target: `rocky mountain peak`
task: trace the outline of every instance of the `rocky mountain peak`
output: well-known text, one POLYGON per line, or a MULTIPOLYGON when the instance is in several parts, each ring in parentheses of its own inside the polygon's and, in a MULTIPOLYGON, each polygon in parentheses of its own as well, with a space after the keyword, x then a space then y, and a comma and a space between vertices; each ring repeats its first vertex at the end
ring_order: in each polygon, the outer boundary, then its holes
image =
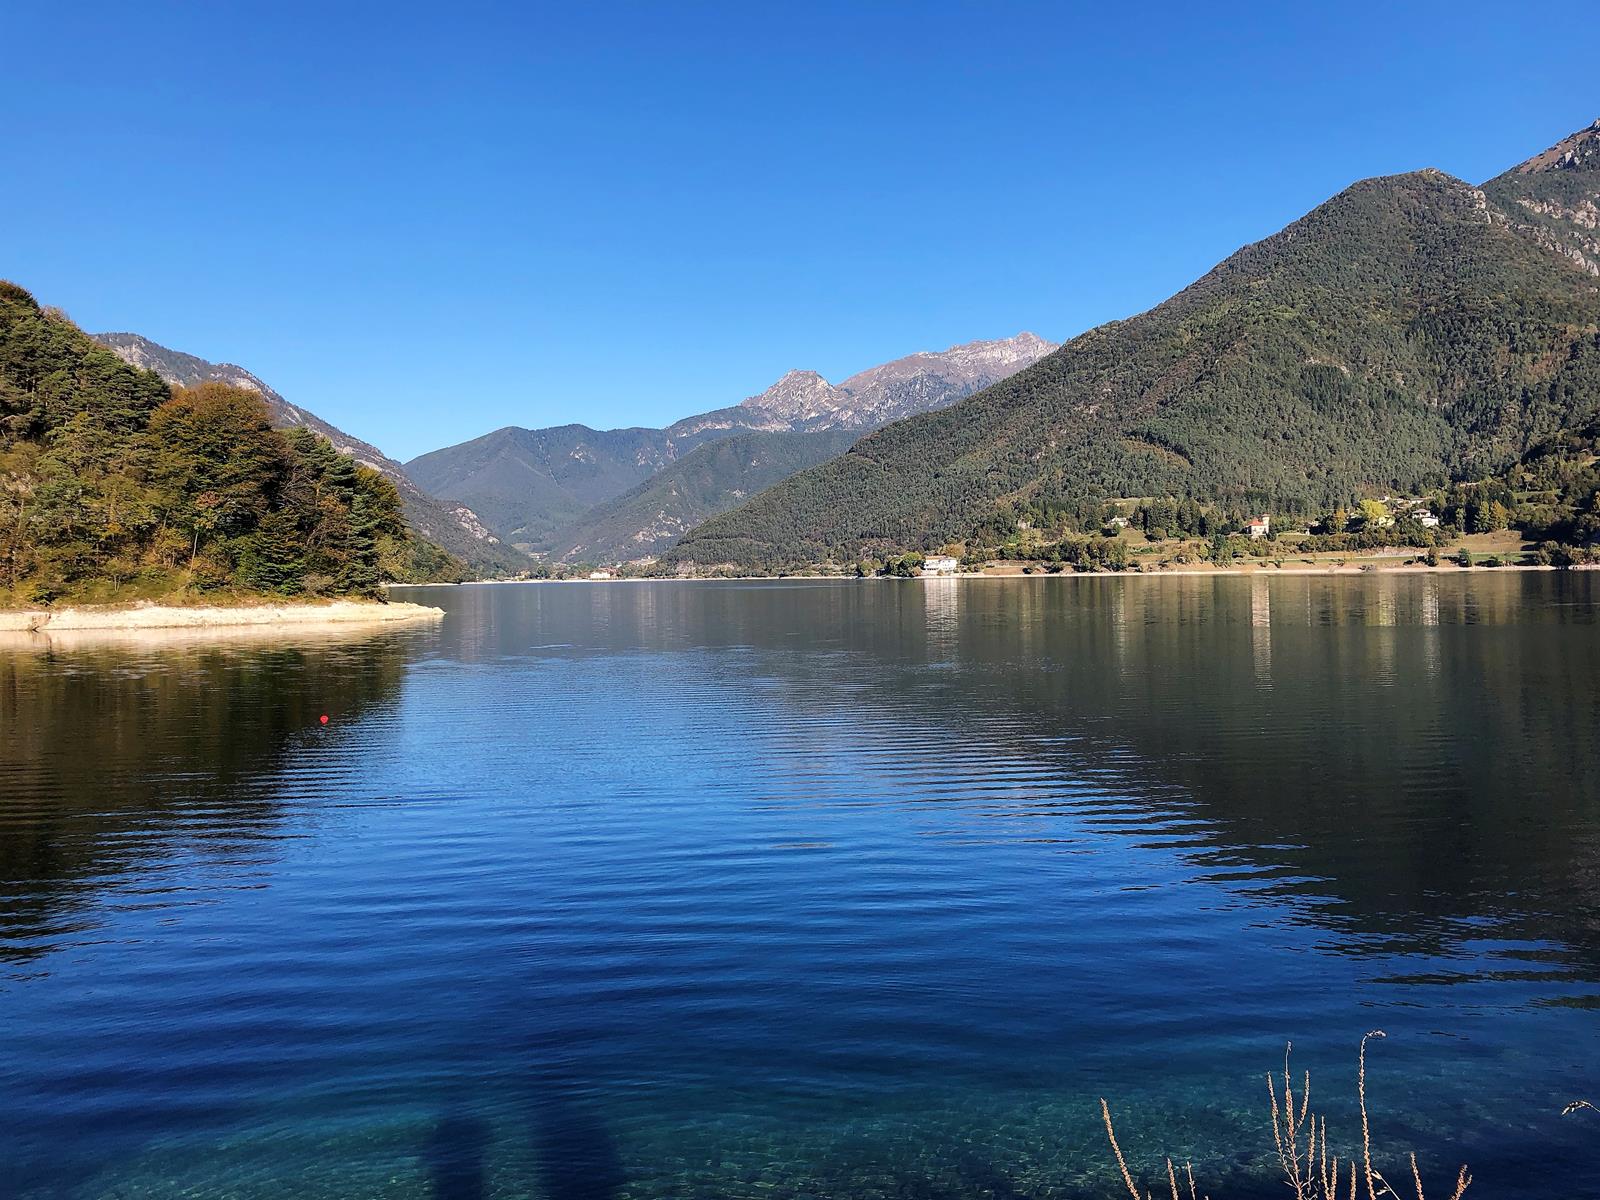
POLYGON ((807 370, 791 370, 765 391, 742 402, 741 407, 758 409, 789 421, 807 422, 835 410, 848 400, 848 395, 830 384, 818 372, 807 370))
POLYGON ((1013 337, 960 344, 941 351, 921 351, 858 373, 834 386, 815 371, 792 370, 764 392, 742 402, 741 409, 754 410, 796 428, 817 429, 870 428, 915 413, 943 406, 1011 375, 1053 351, 1057 346, 1028 331, 1013 337))

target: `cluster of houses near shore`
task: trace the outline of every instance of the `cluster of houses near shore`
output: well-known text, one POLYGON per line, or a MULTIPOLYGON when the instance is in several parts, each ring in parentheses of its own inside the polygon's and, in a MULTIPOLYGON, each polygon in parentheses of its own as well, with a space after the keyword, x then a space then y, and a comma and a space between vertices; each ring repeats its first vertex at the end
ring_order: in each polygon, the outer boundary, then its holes
MULTIPOLYGON (((1440 518, 1431 511, 1426 500, 1417 498, 1384 496, 1377 501, 1385 510, 1376 515, 1363 517, 1365 521, 1378 528, 1391 528, 1400 520, 1410 520, 1424 528, 1432 529, 1441 526, 1440 518)), ((1244 530, 1253 541, 1267 538, 1271 532, 1271 514, 1263 513, 1247 519, 1244 523, 1244 530)))
MULTIPOLYGON (((1363 518, 1370 524, 1378 528, 1391 528, 1400 520, 1410 520, 1426 529, 1438 528, 1441 523, 1440 518, 1432 512, 1426 500, 1415 498, 1383 496, 1378 501, 1384 511, 1376 515, 1363 518)), ((1271 532, 1271 514, 1263 513, 1246 519, 1243 529, 1253 541, 1267 538, 1271 532)))
MULTIPOLYGON (((1437 528, 1441 523, 1440 518, 1431 511, 1426 500, 1420 498, 1383 496, 1376 503, 1382 506, 1382 512, 1372 512, 1371 502, 1363 501, 1363 507, 1369 512, 1356 514, 1358 518, 1380 528, 1393 527, 1398 520, 1409 520, 1425 528, 1437 528)), ((960 573, 960 559, 949 554, 930 554, 923 557, 919 574, 924 577, 956 576, 960 573)), ((1242 531, 1253 541, 1272 537, 1272 515, 1264 512, 1244 519, 1242 531)), ((587 579, 591 581, 607 581, 619 577, 618 570, 602 567, 588 572, 587 579)), ((1107 532, 1129 528, 1129 517, 1118 515, 1107 520, 1107 532)))

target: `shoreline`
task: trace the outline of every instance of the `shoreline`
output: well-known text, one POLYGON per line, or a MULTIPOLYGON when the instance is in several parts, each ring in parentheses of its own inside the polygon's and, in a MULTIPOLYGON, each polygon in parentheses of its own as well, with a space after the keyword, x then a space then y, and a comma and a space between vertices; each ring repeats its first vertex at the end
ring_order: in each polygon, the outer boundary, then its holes
POLYGON ((435 588, 518 585, 589 585, 671 583, 712 583, 818 581, 1017 580, 1021 579, 1239 577, 1307 576, 1361 578, 1395 574, 1476 575, 1569 571, 1583 572, 1600 570, 1600 565, 1580 564, 1565 568, 1540 564, 1504 564, 1493 567, 1477 564, 1465 568, 1449 560, 1435 566, 1407 563, 1379 565, 1384 559, 1370 559, 1363 563, 1348 562, 1343 566, 1323 565, 1218 567, 1197 565, 1162 570, 1088 571, 1064 570, 1054 574, 1038 569, 1026 575, 1020 566, 986 572, 957 572, 952 574, 908 576, 856 576, 845 574, 796 573, 719 576, 646 576, 593 580, 585 578, 500 580, 470 580, 461 582, 393 585, 406 588, 435 588))
POLYGON ((78 631, 276 629, 289 630, 328 625, 382 625, 443 618, 443 610, 413 603, 339 600, 327 603, 282 603, 248 604, 235 607, 144 604, 125 606, 69 606, 58 609, 0 610, 0 632, 35 634, 78 631))

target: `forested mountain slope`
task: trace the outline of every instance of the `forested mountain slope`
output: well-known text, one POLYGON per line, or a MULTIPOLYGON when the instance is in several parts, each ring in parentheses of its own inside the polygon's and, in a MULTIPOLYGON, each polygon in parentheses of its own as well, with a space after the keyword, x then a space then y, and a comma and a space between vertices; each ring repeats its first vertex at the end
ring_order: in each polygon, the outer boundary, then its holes
POLYGON ((214 381, 174 390, 156 373, 131 366, 14 284, 0 283, 0 602, 33 604, 62 599, 110 600, 224 590, 279 594, 373 594, 384 579, 421 580, 452 576, 460 569, 441 550, 409 534, 394 485, 377 472, 360 466, 310 430, 276 430, 259 395, 214 381))
POLYGON ((1600 195, 1590 163, 1599 128, 1590 128, 1534 167, 1479 189, 1434 170, 1359 182, 1279 233, 1236 253, 1184 291, 1147 313, 1092 329, 1030 368, 948 409, 899 422, 861 440, 846 455, 800 474, 685 536, 669 557, 685 564, 781 565, 851 557, 875 550, 925 548, 960 539, 1003 505, 1036 500, 1066 503, 1108 496, 1190 496, 1282 511, 1318 512, 1365 494, 1404 491, 1492 473, 1563 428, 1592 421, 1600 404, 1600 279, 1556 239, 1582 239, 1589 204, 1600 195))
POLYGON ((337 451, 386 476, 399 491, 408 523, 417 534, 437 544, 462 561, 473 573, 494 575, 519 571, 530 566, 525 556, 506 544, 465 504, 441 501, 418 487, 399 464, 372 445, 342 431, 306 409, 293 405, 258 377, 236 365, 215 363, 169 348, 133 333, 105 333, 90 335, 133 366, 153 370, 171 385, 192 388, 211 381, 258 393, 266 405, 272 425, 281 429, 305 428, 327 439, 337 451))
POLYGON ((426 454, 407 463, 406 468, 423 487, 466 502, 515 545, 539 551, 547 550, 555 533, 594 506, 627 491, 672 461, 673 453, 663 430, 640 428, 598 431, 579 424, 535 430, 509 426, 468 442, 426 454))
MULTIPOLYGON (((588 533, 590 510, 623 495, 709 442, 746 433, 862 432, 903 416, 948 405, 1032 363, 1055 347, 1030 332, 1011 338, 970 343, 939 352, 922 352, 860 372, 836 387, 812 371, 791 371, 764 391, 736 405, 690 416, 662 429, 639 428, 599 431, 580 424, 533 430, 510 426, 474 440, 426 454, 406 464, 406 469, 428 491, 466 503, 515 544, 542 552, 598 553, 600 535, 588 533)), ((700 518, 738 503, 750 482, 740 456, 701 459, 696 490, 705 500, 700 518), (732 472, 721 483, 703 472, 718 463, 732 472)), ((593 520, 607 523, 607 545, 619 538, 641 547, 659 544, 654 509, 642 506, 643 524, 629 532, 614 527, 617 511, 593 512, 593 520)), ((795 453, 800 443, 788 443, 781 454, 766 456, 767 463, 815 461, 795 453)))
POLYGON ((701 445, 630 491, 588 511, 554 548, 555 557, 564 561, 619 562, 657 554, 673 544, 686 531, 718 513, 724 512, 793 474, 844 452, 859 436, 852 429, 811 432, 747 432, 701 445))

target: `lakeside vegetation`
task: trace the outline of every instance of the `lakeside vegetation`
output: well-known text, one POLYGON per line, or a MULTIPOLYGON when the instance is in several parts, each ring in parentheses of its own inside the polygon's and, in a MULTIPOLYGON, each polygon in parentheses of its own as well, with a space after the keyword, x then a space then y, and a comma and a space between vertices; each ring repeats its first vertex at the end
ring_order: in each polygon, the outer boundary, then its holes
POLYGON ((304 429, 274 430, 259 395, 219 383, 172 389, 155 373, 132 368, 16 284, 0 282, 0 606, 155 599, 177 602, 235 597, 377 597, 383 582, 461 578, 459 563, 408 530, 395 486, 382 476, 339 453, 323 437, 304 429))
POLYGON ((1219 567, 1241 560, 1321 559, 1331 555, 1394 557, 1396 551, 1433 566, 1449 553, 1473 555, 1462 540, 1500 533, 1500 544, 1526 542, 1530 550, 1510 549, 1485 565, 1518 564, 1566 567, 1600 562, 1600 467, 1595 430, 1565 435, 1559 446, 1544 447, 1504 476, 1453 485, 1419 497, 1367 499, 1317 515, 1245 512, 1184 497, 1130 499, 1064 507, 1042 503, 1006 506, 978 526, 969 540, 948 546, 969 569, 994 561, 1035 562, 1050 570, 1126 570, 1206 562, 1219 567), (1268 531, 1252 537, 1247 524, 1255 516, 1268 517, 1268 531))
MULTIPOLYGON (((1600 564, 1600 441, 1593 432, 1565 435, 1559 447, 1546 447, 1503 477, 1453 485, 1422 496, 1370 498, 1315 516, 1246 512, 1185 497, 1128 498, 1064 506, 1039 502, 1004 506, 975 528, 969 538, 929 549, 958 559, 963 573, 1016 569, 1023 573, 1102 572, 1359 565, 1572 567, 1600 564), (1249 521, 1266 516, 1269 527, 1262 536, 1250 536, 1249 521)), ((667 557, 619 564, 541 562, 524 579, 583 579, 598 568, 617 578, 782 576, 799 574, 910 577, 920 574, 925 552, 915 550, 809 563, 698 566, 667 557)))

